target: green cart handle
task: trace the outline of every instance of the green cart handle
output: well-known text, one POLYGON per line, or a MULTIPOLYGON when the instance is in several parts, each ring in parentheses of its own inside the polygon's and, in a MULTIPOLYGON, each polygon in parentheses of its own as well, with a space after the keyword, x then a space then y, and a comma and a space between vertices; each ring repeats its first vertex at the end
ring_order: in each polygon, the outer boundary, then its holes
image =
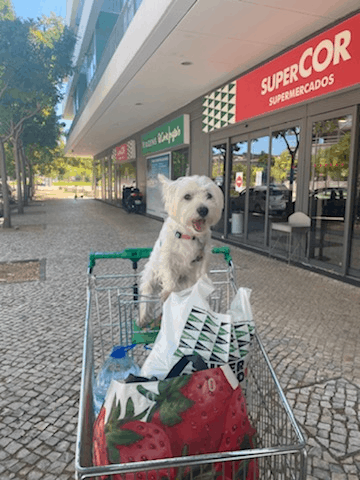
POLYGON ((133 263, 133 268, 136 269, 137 267, 137 263, 140 259, 149 258, 152 248, 127 248, 119 252, 98 252, 90 253, 89 258, 88 270, 91 275, 97 259, 130 259, 133 263))
MULTIPOLYGON (((96 264, 96 260, 101 259, 130 259, 133 263, 133 268, 136 269, 137 267, 137 262, 141 259, 149 258, 153 248, 127 248, 119 252, 95 252, 89 254, 89 259, 88 270, 91 275, 93 269, 96 264)), ((221 247, 215 247, 211 250, 213 254, 223 254, 226 262, 230 265, 232 262, 232 258, 230 254, 230 248, 226 246, 221 247)))
POLYGON ((212 249, 212 253, 215 254, 223 254, 224 256, 225 261, 230 265, 232 264, 232 258, 230 254, 230 247, 224 246, 222 247, 215 247, 212 249))

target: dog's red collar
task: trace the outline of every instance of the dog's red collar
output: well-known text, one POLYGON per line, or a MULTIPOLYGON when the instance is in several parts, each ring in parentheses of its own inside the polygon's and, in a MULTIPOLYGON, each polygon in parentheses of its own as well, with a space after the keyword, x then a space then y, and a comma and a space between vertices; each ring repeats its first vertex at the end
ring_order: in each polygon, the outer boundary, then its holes
POLYGON ((190 236, 186 234, 182 234, 182 233, 178 231, 175 233, 175 237, 183 239, 191 240, 195 240, 196 237, 194 236, 190 236))

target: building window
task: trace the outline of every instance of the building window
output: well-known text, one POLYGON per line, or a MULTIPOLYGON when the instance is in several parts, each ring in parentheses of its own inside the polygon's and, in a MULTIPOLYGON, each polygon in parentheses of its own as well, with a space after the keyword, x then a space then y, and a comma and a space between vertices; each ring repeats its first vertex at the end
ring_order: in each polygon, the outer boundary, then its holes
POLYGON ((189 154, 189 148, 185 148, 180 150, 174 151, 172 154, 172 179, 175 180, 180 177, 190 175, 189 154))
POLYGON ((87 83, 89 84, 93 77, 95 73, 96 69, 96 50, 95 46, 94 35, 93 34, 90 44, 86 57, 87 57, 87 83))

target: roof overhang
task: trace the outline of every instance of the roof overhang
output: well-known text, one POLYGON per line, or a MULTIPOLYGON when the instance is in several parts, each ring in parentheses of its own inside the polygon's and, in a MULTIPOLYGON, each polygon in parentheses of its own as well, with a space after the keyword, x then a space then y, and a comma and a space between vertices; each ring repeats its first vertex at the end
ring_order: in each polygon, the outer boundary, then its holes
MULTIPOLYGON (((261 0, 257 2, 233 0, 168 0, 144 0, 107 67, 105 72, 68 138, 66 150, 67 155, 93 156, 118 143, 212 90, 228 82, 353 12, 359 7, 358 0, 330 0, 326 2, 314 0, 303 0, 300 5, 297 0, 261 0)), ((67 110, 71 99, 67 98, 67 110)))

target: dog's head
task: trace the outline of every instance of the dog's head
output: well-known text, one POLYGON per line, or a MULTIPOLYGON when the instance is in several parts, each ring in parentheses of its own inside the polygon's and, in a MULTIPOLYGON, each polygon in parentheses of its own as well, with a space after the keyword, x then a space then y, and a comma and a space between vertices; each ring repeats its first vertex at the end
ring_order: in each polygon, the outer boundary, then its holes
POLYGON ((181 177, 173 182, 161 174, 157 176, 162 184, 165 209, 169 216, 183 226, 194 235, 199 235, 207 231, 220 220, 224 204, 224 198, 221 190, 209 177, 196 175, 185 177, 181 177))

